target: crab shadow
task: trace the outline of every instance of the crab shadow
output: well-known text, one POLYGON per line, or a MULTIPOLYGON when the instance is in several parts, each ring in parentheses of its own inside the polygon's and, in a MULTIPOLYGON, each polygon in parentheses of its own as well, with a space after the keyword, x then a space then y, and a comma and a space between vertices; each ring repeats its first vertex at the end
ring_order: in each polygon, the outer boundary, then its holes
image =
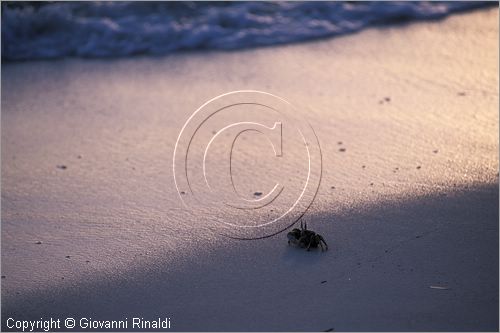
POLYGON ((300 267, 309 266, 315 265, 324 260, 327 255, 331 253, 332 250, 327 251, 323 251, 319 248, 314 248, 308 251, 304 248, 292 245, 287 245, 282 257, 284 263, 294 265, 300 265, 300 267))

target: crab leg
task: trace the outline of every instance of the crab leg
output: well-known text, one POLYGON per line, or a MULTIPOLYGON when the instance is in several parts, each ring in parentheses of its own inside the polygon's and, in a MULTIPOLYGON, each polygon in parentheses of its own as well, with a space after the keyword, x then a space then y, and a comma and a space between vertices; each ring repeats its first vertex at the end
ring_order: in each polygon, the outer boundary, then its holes
MULTIPOLYGON (((319 239, 319 243, 321 246, 321 243, 325 243, 324 244, 326 248, 326 250, 328 250, 328 246, 324 239, 321 235, 318 235, 319 239)), ((323 249, 322 245, 321 248, 323 249)))

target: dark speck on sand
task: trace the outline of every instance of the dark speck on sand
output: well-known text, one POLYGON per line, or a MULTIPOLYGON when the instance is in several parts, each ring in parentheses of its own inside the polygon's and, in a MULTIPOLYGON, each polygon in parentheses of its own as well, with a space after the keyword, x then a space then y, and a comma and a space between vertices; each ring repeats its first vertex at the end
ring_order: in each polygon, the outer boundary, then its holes
POLYGON ((464 96, 467 94, 464 92, 458 92, 457 95, 460 96, 464 96))
POLYGON ((327 282, 326 280, 322 281, 321 280, 321 284, 323 284, 327 282))
POLYGON ((7 277, 4 275, 2 275, 1 278, 4 279, 7 277))
POLYGON ((65 165, 57 165, 56 167, 59 169, 63 170, 67 169, 67 166, 65 165))
POLYGON ((433 150, 433 153, 438 153, 438 150, 436 149, 437 150, 433 150))
POLYGON ((66 259, 67 257, 68 259, 72 257, 70 255, 66 255, 66 259))
POLYGON ((391 100, 391 98, 390 97, 386 97, 383 99, 387 102, 390 102, 391 100))
POLYGON ((416 169, 421 169, 421 166, 417 166, 416 169))
POLYGON ((341 152, 345 152, 346 150, 346 148, 340 148, 339 151, 341 152))
POLYGON ((254 195, 257 196, 261 196, 262 194, 262 192, 254 192, 254 195))
POLYGON ((39 245, 43 243, 40 241, 38 241, 34 244, 38 244, 39 245))
POLYGON ((330 332, 334 331, 334 328, 330 328, 324 331, 325 332, 330 332))
POLYGON ((338 141, 337 143, 338 145, 342 145, 344 143, 342 141, 338 141))

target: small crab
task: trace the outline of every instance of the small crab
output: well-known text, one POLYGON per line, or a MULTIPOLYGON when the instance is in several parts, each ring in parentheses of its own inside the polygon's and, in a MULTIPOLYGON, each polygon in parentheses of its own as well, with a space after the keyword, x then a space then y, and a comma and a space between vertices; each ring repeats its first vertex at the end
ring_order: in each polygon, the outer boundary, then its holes
POLYGON ((301 229, 295 228, 287 234, 288 242, 289 246, 291 244, 300 246, 302 248, 306 248, 307 252, 312 248, 317 248, 319 244, 322 251, 328 250, 328 246, 324 239, 321 235, 317 234, 313 231, 307 229, 307 223, 301 221, 301 229))

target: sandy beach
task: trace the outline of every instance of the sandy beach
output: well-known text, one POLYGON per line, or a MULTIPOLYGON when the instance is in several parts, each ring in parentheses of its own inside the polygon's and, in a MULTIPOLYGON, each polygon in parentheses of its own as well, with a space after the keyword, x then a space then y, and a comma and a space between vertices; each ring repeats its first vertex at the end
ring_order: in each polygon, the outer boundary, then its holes
MULTIPOLYGON (((304 43, 227 52, 189 52, 160 57, 135 57, 111 60, 75 59, 2 63, 1 190, 2 330, 8 330, 5 319, 36 320, 42 317, 111 320, 138 317, 152 320, 168 317, 175 331, 498 331, 498 202, 499 99, 498 92, 498 7, 452 16, 443 20, 367 29, 353 35, 304 43), (191 211, 182 204, 173 182, 172 157, 179 132, 190 115, 208 100, 225 92, 252 88, 278 95, 293 103, 315 131, 322 150, 322 179, 316 198, 305 216, 310 227, 325 237, 330 250, 308 252, 287 245, 286 233, 259 240, 243 241, 219 235, 206 215, 191 211)), ((242 189, 266 192, 276 174, 294 172, 288 169, 272 170, 253 156, 266 146, 249 138, 238 154, 242 189), (255 175, 267 175, 256 182, 255 175)))

